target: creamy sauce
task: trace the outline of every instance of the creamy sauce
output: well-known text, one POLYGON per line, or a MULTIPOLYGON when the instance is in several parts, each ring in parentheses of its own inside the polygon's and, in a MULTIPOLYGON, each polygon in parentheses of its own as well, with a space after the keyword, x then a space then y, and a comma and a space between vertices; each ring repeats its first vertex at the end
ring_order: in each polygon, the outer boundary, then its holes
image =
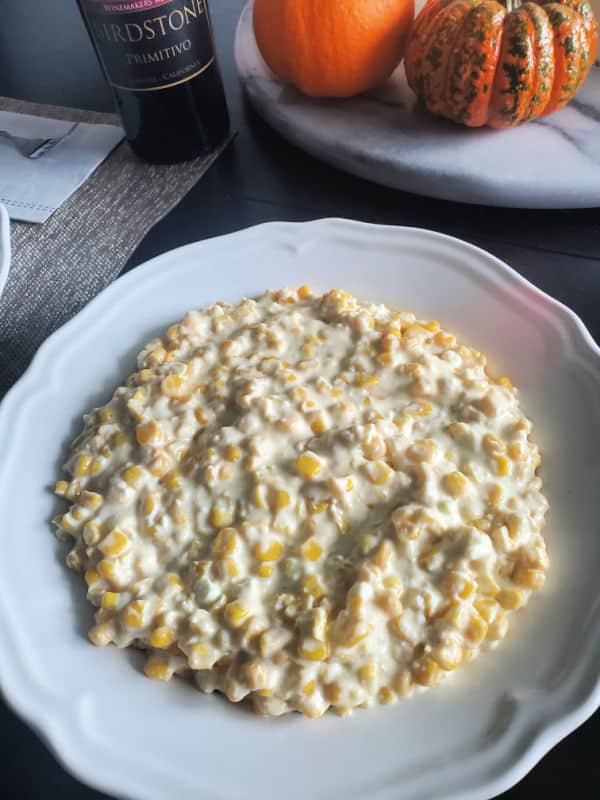
POLYGON ((542 587, 548 560, 541 531, 547 506, 537 474, 539 452, 510 380, 489 376, 484 355, 457 342, 435 322, 360 302, 338 289, 318 298, 306 288, 276 292, 232 306, 221 303, 190 314, 140 353, 137 371, 106 406, 89 414, 66 467, 71 477, 57 484, 57 491, 73 504, 56 522, 60 534, 75 539, 67 564, 86 573, 89 600, 100 608, 90 637, 95 644, 138 645, 148 650, 147 675, 161 679, 191 671, 200 689, 221 691, 236 703, 249 695, 257 712, 274 716, 294 709, 316 718, 331 706, 343 714, 355 707, 392 702, 418 688, 435 686, 445 675, 506 636, 509 613, 527 604, 531 592, 542 587))

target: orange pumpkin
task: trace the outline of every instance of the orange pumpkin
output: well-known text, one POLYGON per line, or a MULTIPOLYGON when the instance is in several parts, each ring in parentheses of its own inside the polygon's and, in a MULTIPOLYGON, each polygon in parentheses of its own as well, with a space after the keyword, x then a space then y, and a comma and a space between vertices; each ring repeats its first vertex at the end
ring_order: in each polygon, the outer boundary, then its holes
POLYGON ((592 66, 597 41, 598 25, 588 0, 540 0, 521 4, 520 0, 506 0, 506 7, 495 0, 430 0, 417 17, 406 53, 405 66, 409 84, 431 112, 471 127, 486 125, 496 128, 506 128, 549 114, 566 105, 579 89, 592 66))
POLYGON ((254 0, 254 27, 257 43, 266 63, 279 78, 296 86, 307 95, 325 97, 347 97, 363 92, 387 79, 401 60, 414 16, 414 0, 254 0))

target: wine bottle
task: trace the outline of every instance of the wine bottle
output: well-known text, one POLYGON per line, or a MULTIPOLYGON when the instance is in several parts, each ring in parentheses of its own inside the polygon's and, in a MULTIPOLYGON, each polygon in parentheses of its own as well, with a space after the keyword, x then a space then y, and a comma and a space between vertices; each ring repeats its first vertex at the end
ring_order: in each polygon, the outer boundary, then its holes
POLYGON ((136 154, 144 160, 155 163, 177 163, 211 152, 224 142, 229 132, 229 118, 223 85, 216 59, 207 0, 77 0, 82 15, 106 78, 113 91, 128 141, 136 154))

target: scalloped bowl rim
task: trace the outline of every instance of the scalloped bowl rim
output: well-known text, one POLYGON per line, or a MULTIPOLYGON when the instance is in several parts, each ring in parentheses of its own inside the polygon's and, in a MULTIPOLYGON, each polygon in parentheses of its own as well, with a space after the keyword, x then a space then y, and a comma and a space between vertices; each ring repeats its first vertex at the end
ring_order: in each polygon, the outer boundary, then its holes
MULTIPOLYGON (((121 277, 97 296, 77 315, 51 336, 40 348, 26 372, 0 403, 0 434, 21 413, 23 400, 32 392, 43 392, 44 368, 82 323, 98 321, 98 312, 110 302, 120 300, 123 304, 127 289, 160 273, 166 260, 175 256, 180 260, 200 254, 203 247, 223 244, 233 248, 247 240, 267 238, 280 234, 297 243, 302 242, 307 231, 322 235, 342 236, 354 233, 378 236, 413 235, 456 245, 478 256, 483 271, 501 278, 513 289, 526 289, 565 323, 569 339, 595 379, 600 384, 600 349, 583 323, 573 311, 540 290, 503 262, 480 248, 444 234, 415 228, 375 225, 333 218, 301 223, 272 222, 184 246, 155 257, 137 269, 121 277)), ((97 764, 90 744, 77 729, 78 722, 72 708, 54 707, 14 649, 3 647, 0 651, 0 686, 7 703, 38 733, 69 771, 90 785, 119 797, 147 799, 163 797, 136 774, 133 763, 123 756, 112 778, 97 764)), ((592 657, 600 644, 600 619, 598 619, 587 644, 587 656, 579 666, 573 701, 550 719, 536 718, 534 714, 528 720, 526 745, 508 767, 493 761, 488 765, 489 774, 446 796, 463 800, 480 800, 508 789, 518 781, 556 744, 593 714, 600 704, 600 675, 592 657)), ((10 604, 0 583, 0 617, 6 629, 15 634, 10 625, 10 604)), ((0 462, 0 487, 4 470, 0 462)), ((393 797, 383 792, 380 797, 393 797)))

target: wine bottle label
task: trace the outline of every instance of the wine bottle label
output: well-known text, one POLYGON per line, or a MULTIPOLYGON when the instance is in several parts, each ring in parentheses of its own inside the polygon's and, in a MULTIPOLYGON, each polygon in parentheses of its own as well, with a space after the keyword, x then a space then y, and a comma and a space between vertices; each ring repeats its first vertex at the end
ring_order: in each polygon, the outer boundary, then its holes
POLYGON ((205 0, 79 0, 92 34, 109 83, 117 88, 139 91, 152 91, 164 89, 192 79, 209 67, 215 59, 209 19, 205 0))

